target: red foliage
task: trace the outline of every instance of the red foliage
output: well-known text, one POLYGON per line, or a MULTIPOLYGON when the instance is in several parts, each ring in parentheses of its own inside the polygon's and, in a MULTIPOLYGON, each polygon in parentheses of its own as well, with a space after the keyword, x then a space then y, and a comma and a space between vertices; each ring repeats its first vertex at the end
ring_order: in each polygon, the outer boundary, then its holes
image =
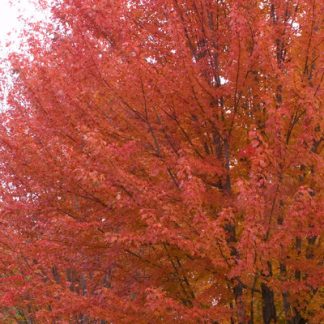
POLYGON ((323 319, 323 216, 323 113, 321 108, 323 69, 321 58, 321 14, 323 6, 320 0, 223 1, 179 0, 153 1, 62 0, 52 5, 53 23, 43 27, 34 25, 34 33, 29 34, 29 53, 10 55, 15 81, 8 98, 10 108, 0 114, 1 236, 0 312, 2 321, 31 321, 38 323, 95 323, 101 321, 120 323, 216 323, 268 323, 285 320, 289 323, 320 323, 323 319))

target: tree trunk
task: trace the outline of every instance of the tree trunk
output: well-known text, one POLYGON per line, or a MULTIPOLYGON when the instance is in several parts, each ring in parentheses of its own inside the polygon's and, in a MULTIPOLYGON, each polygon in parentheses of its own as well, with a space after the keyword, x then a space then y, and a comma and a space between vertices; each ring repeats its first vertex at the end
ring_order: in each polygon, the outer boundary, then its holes
POLYGON ((274 294, 272 290, 266 284, 262 283, 261 287, 263 306, 262 313, 263 311, 263 320, 265 324, 270 324, 273 319, 274 324, 277 321, 276 310, 274 302, 274 294))

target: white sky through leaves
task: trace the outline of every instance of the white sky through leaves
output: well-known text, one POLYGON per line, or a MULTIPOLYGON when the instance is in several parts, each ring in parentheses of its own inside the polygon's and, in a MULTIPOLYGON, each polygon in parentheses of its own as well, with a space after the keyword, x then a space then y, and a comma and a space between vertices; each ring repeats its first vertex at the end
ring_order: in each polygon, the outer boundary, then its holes
POLYGON ((0 0, 0 56, 3 57, 7 54, 10 49, 13 50, 19 46, 20 39, 19 38, 19 33, 23 28, 24 24, 22 19, 29 21, 42 20, 44 13, 37 9, 35 5, 32 0, 0 0), (5 46, 9 44, 9 47, 5 46))
POLYGON ((8 90, 11 86, 12 82, 12 76, 10 67, 6 58, 10 52, 20 51, 25 41, 21 34, 22 31, 26 26, 30 22, 42 21, 46 20, 46 16, 45 12, 36 7, 37 0, 0 0, 0 73, 0 112, 7 108, 6 101, 8 90))

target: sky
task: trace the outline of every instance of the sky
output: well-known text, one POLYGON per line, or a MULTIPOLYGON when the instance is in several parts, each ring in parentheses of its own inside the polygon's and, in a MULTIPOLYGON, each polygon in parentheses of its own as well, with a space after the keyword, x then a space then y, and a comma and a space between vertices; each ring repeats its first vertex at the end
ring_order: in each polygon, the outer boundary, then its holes
POLYGON ((0 70, 5 72, 0 75, 0 112, 7 108, 6 101, 9 86, 10 89, 12 79, 10 73, 5 73, 10 69, 6 63, 6 57, 11 52, 19 49, 19 45, 22 39, 19 35, 25 25, 20 17, 30 22, 44 20, 45 16, 44 12, 37 10, 36 6, 32 2, 33 0, 0 0, 0 70))
POLYGON ((5 46, 6 42, 11 42, 13 48, 17 47, 19 43, 19 39, 17 36, 19 32, 23 27, 23 23, 19 20, 19 16, 31 21, 42 19, 43 13, 39 10, 37 10, 35 6, 32 2, 32 0, 0 0, 0 57, 3 57, 8 51, 5 46), (11 1, 13 4, 9 5, 11 1))

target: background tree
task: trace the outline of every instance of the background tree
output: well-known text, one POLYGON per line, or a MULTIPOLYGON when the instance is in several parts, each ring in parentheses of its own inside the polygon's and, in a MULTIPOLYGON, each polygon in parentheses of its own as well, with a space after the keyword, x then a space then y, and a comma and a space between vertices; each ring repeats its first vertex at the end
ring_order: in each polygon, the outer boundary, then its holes
POLYGON ((149 1, 61 0, 50 4, 54 22, 45 26, 36 25, 28 36, 29 52, 24 55, 12 54, 10 60, 16 78, 8 99, 9 109, 1 114, 1 253, 0 310, 3 321, 99 323, 118 322, 154 323, 158 322, 265 323, 284 321, 288 323, 319 323, 323 318, 323 242, 323 194, 322 190, 323 164, 323 114, 321 108, 323 69, 320 53, 322 48, 321 13, 324 7, 319 0, 281 1, 213 1, 185 0, 149 1))

